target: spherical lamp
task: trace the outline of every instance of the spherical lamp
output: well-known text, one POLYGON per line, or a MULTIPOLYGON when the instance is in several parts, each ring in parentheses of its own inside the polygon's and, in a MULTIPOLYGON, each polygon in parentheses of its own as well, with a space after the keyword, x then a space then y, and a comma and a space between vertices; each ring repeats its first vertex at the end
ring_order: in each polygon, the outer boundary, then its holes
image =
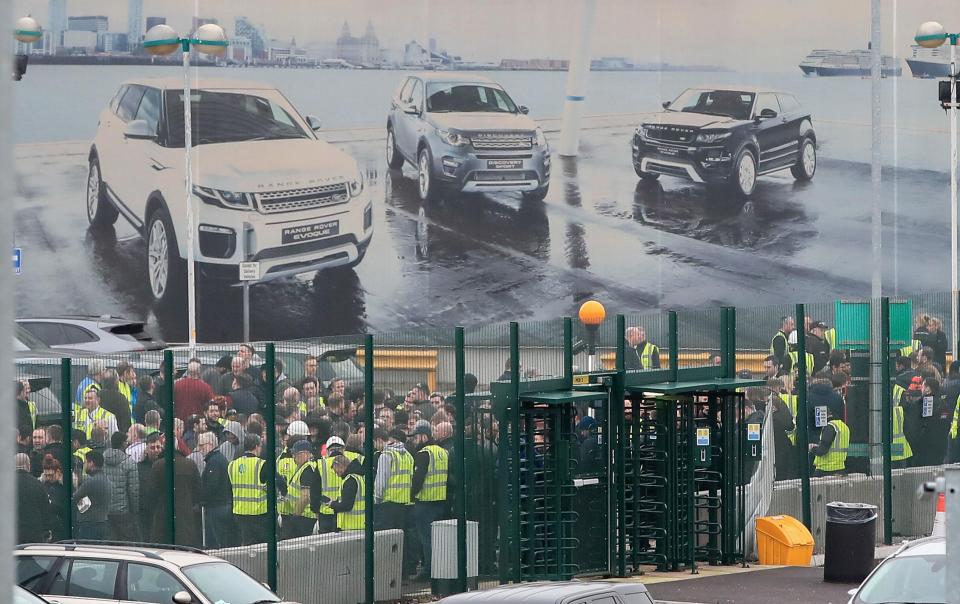
POLYGON ((172 53, 182 47, 178 33, 171 27, 165 24, 159 24, 149 29, 145 34, 143 45, 146 51, 152 55, 167 55, 172 53))
POLYGON ((14 31, 14 37, 19 41, 25 43, 34 43, 42 38, 42 29, 40 25, 34 18, 27 16, 17 20, 14 31))
POLYGON ((927 48, 935 48, 940 46, 945 42, 947 35, 943 26, 939 22, 930 21, 920 25, 917 31, 914 39, 918 45, 927 48))
POLYGON ((580 321, 586 326, 598 326, 605 320, 605 308, 600 302, 593 300, 589 300, 581 305, 578 313, 580 321))
POLYGON ((200 52, 214 56, 223 56, 226 52, 228 43, 225 31, 222 27, 216 24, 209 23, 203 25, 196 30, 193 37, 193 43, 200 52))

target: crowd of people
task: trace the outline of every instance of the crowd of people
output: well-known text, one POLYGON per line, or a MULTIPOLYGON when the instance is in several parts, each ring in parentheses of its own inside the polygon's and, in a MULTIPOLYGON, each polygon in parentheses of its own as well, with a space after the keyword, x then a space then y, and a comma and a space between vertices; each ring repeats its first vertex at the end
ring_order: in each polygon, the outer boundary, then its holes
POLYGON ((366 401, 363 388, 348 388, 343 378, 320 381, 316 356, 306 356, 301 375, 287 375, 279 358, 274 377, 253 363, 255 348, 243 343, 235 355, 225 355, 208 368, 194 357, 172 385, 173 418, 166 418, 163 403, 169 391, 160 376, 139 375, 127 362, 110 369, 98 360, 91 361, 74 394, 71 443, 65 443, 61 425, 36 426, 36 407, 30 400, 29 381, 17 381, 19 542, 40 542, 66 538, 71 520, 74 538, 159 542, 171 542, 167 523, 172 503, 175 511, 175 543, 215 549, 264 542, 269 539, 267 444, 265 416, 270 389, 274 389, 276 438, 276 488, 281 540, 334 531, 356 531, 365 529, 365 494, 373 491, 375 530, 396 529, 404 531, 404 574, 428 576, 431 558, 431 522, 450 516, 450 466, 455 412, 447 397, 417 384, 401 395, 378 389, 372 401, 366 401), (165 430, 167 419, 173 420, 175 497, 168 497, 165 430), (367 429, 371 429, 375 452, 371 459, 363 456, 367 429), (72 500, 67 504, 66 465, 73 470, 72 500), (371 427, 364 422, 367 403, 373 406, 375 421, 371 427), (370 485, 364 478, 370 464, 375 478, 370 485))

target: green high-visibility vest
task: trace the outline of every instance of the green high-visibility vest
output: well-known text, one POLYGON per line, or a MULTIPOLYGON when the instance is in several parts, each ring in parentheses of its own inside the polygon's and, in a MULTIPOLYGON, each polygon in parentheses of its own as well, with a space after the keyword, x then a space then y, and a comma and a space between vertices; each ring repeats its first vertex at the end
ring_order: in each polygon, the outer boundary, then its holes
POLYGON ((287 497, 281 504, 279 513, 283 515, 297 515, 308 518, 316 519, 316 515, 310 508, 308 504, 299 514, 296 509, 299 502, 303 486, 301 482, 301 478, 304 471, 315 466, 315 462, 311 461, 305 463, 297 469, 288 480, 287 485, 287 497))
POLYGON ((901 348, 900 351, 901 356, 910 356, 913 352, 918 351, 922 348, 920 340, 912 339, 910 345, 901 348))
MULTIPOLYGON (((319 472, 321 481, 321 494, 332 500, 336 500, 339 496, 343 480, 333 469, 333 462, 334 456, 330 456, 317 461, 317 471, 319 472)), ((318 508, 319 514, 332 515, 336 512, 323 502, 318 508)))
POLYGON ((35 429, 36 427, 36 419, 38 411, 35 402, 27 400, 27 402, 29 413, 30 414, 32 427, 35 429))
POLYGON ((893 429, 891 459, 893 461, 900 461, 912 457, 912 449, 904 434, 904 411, 902 406, 898 405, 893 408, 893 417, 892 415, 893 429))
POLYGON ((433 444, 423 448, 429 454, 430 462, 423 485, 418 496, 418 501, 427 502, 445 501, 447 496, 447 487, 449 460, 448 452, 440 446, 433 444))
POLYGON ((344 450, 343 454, 352 461, 357 460, 362 464, 364 461, 364 457, 362 454, 352 451, 348 450, 344 450))
MULTIPOLYGON (((365 487, 363 477, 357 474, 351 473, 344 479, 343 484, 350 480, 354 480, 357 484, 357 491, 353 506, 350 510, 337 514, 337 527, 342 531, 350 531, 363 530, 365 527, 365 487)), ((340 498, 340 492, 336 497, 340 498)))
POLYGON ((653 363, 652 359, 654 354, 659 355, 659 350, 657 346, 648 342, 646 342, 639 356, 642 369, 647 370, 653 368, 653 363))
POLYGON ((265 461, 257 457, 245 455, 232 461, 228 466, 228 475, 232 486, 233 500, 233 513, 237 515, 261 515, 267 513, 267 501, 266 484, 259 479, 265 461))
POLYGON ((387 450, 383 452, 389 457, 391 472, 384 492, 383 503, 411 504, 412 477, 414 466, 413 458, 408 451, 387 450))
POLYGON ((849 447, 850 435, 849 429, 843 420, 835 419, 828 422, 828 425, 833 425, 837 433, 829 450, 825 455, 819 456, 814 457, 814 467, 819 470, 829 472, 844 470, 849 447))
MULTIPOLYGON (((276 465, 277 473, 282 476, 288 483, 296 471, 297 471, 298 467, 292 456, 282 456, 277 458, 276 465)), ((281 455, 287 454, 286 449, 281 455)))
POLYGON ((775 343, 778 338, 782 338, 784 342, 784 350, 789 352, 789 343, 788 336, 782 330, 778 330, 771 340, 770 349, 770 354, 776 356, 775 347, 775 343))

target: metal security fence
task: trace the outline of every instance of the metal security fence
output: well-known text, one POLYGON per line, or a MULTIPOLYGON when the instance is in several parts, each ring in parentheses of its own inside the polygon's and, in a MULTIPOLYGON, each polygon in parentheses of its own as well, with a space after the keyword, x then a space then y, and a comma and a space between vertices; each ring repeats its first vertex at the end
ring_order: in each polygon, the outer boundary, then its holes
POLYGON ((805 522, 821 545, 825 505, 832 501, 871 503, 879 509, 878 543, 930 533, 934 512, 914 503, 915 488, 960 456, 956 434, 960 385, 947 338, 951 296, 931 294, 904 299, 846 300, 818 304, 666 311, 607 317, 594 327, 575 318, 280 342, 173 348, 161 352, 76 358, 21 357, 18 362, 19 466, 41 480, 51 503, 38 534, 21 534, 21 541, 76 538, 185 544, 210 550, 297 601, 357 603, 427 597, 501 583, 588 575, 623 576, 652 568, 693 571, 701 564, 735 564, 755 555, 754 519, 763 515, 790 514, 805 522), (77 509, 87 481, 100 471, 111 481, 111 500, 94 516, 77 509))

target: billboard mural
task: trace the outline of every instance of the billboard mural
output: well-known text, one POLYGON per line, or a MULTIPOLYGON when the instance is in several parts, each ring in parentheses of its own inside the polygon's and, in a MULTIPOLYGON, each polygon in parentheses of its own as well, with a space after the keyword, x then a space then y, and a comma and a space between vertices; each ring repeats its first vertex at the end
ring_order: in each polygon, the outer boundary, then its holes
POLYGON ((183 77, 178 55, 151 58, 141 46, 146 30, 164 23, 183 36, 209 22, 223 26, 230 43, 223 57, 192 56, 190 106, 199 340, 238 341, 244 326, 240 263, 257 262, 250 298, 252 338, 284 338, 560 316, 593 296, 617 311, 869 296, 875 265, 886 295, 945 289, 949 280, 949 126, 930 78, 946 74, 947 53, 912 47, 914 29, 922 21, 960 22, 960 9, 950 0, 880 3, 882 69, 880 114, 871 111, 871 2, 605 0, 596 4, 579 152, 564 158, 558 151, 568 66, 581 17, 579 0, 389 2, 385 0, 260 3, 246 0, 207 2, 16 0, 15 11, 35 16, 45 29, 43 39, 16 52, 29 55, 28 73, 15 86, 16 199, 15 244, 22 252, 17 315, 110 314, 144 320, 168 342, 187 338, 187 230, 183 77), (871 238, 875 206, 881 219, 879 255, 871 238), (871 181, 874 156, 883 164, 879 190, 871 181))

